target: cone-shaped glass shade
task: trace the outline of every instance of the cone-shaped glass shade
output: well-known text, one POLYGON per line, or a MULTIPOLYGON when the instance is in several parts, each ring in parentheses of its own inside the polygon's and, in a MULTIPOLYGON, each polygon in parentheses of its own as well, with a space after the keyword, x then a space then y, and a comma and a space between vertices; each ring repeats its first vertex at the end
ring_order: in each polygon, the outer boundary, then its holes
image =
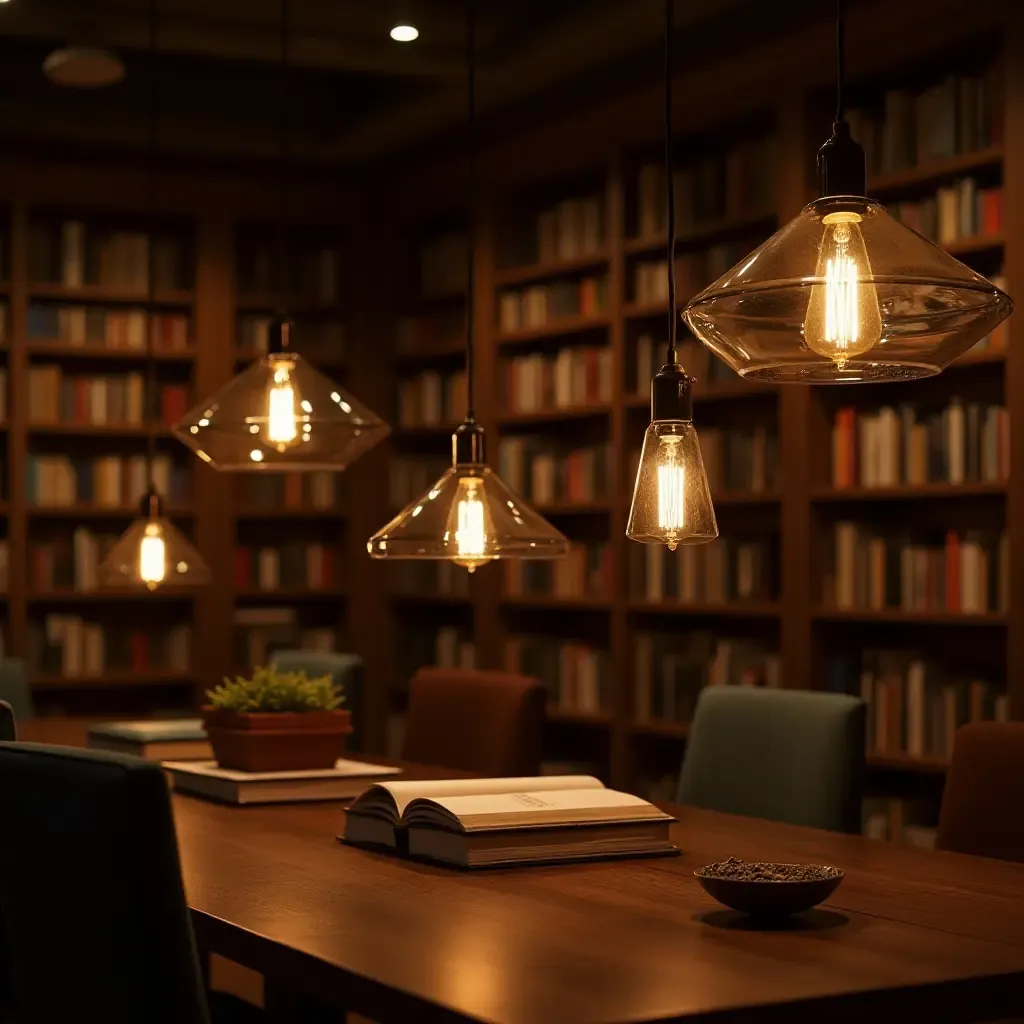
POLYGON ((472 572, 476 567, 497 559, 554 559, 568 554, 568 539, 533 510, 485 464, 455 464, 419 499, 411 503, 368 541, 368 550, 373 558, 450 560, 472 572))
POLYGON ((210 398, 193 408, 173 429, 176 436, 216 469, 227 471, 304 470, 341 470, 388 434, 389 428, 378 416, 294 352, 267 355, 235 377, 210 398))
POLYGON ((678 545, 705 543, 718 537, 717 523, 702 459, 698 437, 692 422, 681 420, 655 420, 648 427, 644 439, 627 528, 627 536, 636 542, 665 544, 673 551, 678 545))
POLYGON ((1012 300, 993 284, 890 216, 878 202, 861 197, 835 196, 818 199, 690 303, 682 316, 695 335, 743 377, 765 381, 827 383, 914 379, 937 374, 999 324, 1013 310, 1012 300))
POLYGON ((150 590, 201 586, 211 583, 211 572, 198 552, 178 528, 162 516, 154 515, 136 519, 115 543, 99 568, 98 579, 102 587, 150 590))

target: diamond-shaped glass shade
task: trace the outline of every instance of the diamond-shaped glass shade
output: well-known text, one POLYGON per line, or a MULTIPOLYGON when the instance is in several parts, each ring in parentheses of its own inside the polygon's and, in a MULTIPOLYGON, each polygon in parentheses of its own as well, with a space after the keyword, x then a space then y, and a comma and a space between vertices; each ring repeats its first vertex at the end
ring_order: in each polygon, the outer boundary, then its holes
POLYGON ((113 546, 98 569, 99 586, 119 589, 134 588, 145 590, 188 588, 206 585, 212 581, 210 569, 197 551, 184 534, 167 519, 160 516, 148 516, 135 519, 113 546))
POLYGON ((679 420, 657 420, 648 425, 643 444, 626 532, 630 539, 644 543, 663 543, 673 550, 680 544, 708 543, 718 536, 717 524, 696 430, 691 422, 679 420))
POLYGON ((682 315, 693 333, 744 378, 780 382, 831 383, 913 379, 937 374, 996 327, 1013 310, 1012 300, 993 284, 909 228, 892 218, 878 202, 860 197, 828 197, 817 200, 691 302, 682 315))
POLYGON ((479 566, 496 559, 553 559, 567 555, 569 548, 568 539, 525 503, 485 464, 455 464, 421 498, 411 503, 368 541, 368 550, 373 558, 450 560, 472 571, 479 566))
POLYGON ((206 462, 223 471, 304 470, 341 470, 387 435, 389 428, 378 416, 296 353, 267 355, 235 377, 210 398, 193 408, 174 428, 174 434, 206 462))

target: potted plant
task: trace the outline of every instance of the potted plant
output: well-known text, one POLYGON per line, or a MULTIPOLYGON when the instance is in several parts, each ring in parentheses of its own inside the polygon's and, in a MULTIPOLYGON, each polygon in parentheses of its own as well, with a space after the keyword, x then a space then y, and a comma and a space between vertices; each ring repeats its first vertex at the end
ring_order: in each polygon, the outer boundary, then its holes
POLYGON ((222 767, 251 772, 324 769, 332 767, 344 749, 346 737, 352 730, 350 712, 342 709, 343 695, 328 675, 311 679, 303 672, 282 672, 272 667, 257 667, 249 678, 224 679, 222 684, 206 693, 210 703, 202 708, 204 723, 218 764, 222 767))

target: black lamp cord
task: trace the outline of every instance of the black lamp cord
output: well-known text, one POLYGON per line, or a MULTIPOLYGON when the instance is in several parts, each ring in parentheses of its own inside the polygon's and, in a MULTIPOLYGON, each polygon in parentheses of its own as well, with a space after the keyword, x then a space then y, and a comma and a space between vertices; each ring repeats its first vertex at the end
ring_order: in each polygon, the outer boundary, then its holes
POLYGON ((676 240, 674 176, 672 118, 672 77, 673 59, 672 46, 674 27, 674 0, 665 0, 664 94, 665 118, 665 158, 668 224, 667 230, 668 314, 669 323, 667 363, 671 365, 677 363, 676 286, 674 267, 676 240))
POLYGON ((845 74, 845 0, 837 0, 836 14, 837 86, 836 123, 842 123, 845 118, 844 96, 845 74))
POLYGON ((278 178, 279 204, 277 281, 280 312, 283 316, 287 305, 288 293, 288 211, 289 189, 288 169, 290 149, 289 144, 289 109, 291 80, 288 42, 290 5, 289 0, 280 0, 279 49, 281 76, 279 112, 279 145, 278 178))
POLYGON ((476 111, 475 0, 467 0, 467 94, 468 116, 468 156, 466 256, 467 262, 465 312, 467 395, 467 421, 475 421, 474 385, 475 305, 475 243, 476 189, 476 111))
POLYGON ((146 439, 146 467, 147 487, 150 492, 155 491, 153 468, 155 453, 155 434, 153 424, 157 411, 156 388, 156 368, 153 340, 155 330, 156 298, 156 253, 157 233, 155 229, 156 203, 156 180, 158 156, 159 96, 158 47, 158 0, 149 0, 149 113, 147 156, 147 203, 149 216, 147 254, 146 354, 146 373, 145 388, 147 408, 144 412, 147 420, 146 439))

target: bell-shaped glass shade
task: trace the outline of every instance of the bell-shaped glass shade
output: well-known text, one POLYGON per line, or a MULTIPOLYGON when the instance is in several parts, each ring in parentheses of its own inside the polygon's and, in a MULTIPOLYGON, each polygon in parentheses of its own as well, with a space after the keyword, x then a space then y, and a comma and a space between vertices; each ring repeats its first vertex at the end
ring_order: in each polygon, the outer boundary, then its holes
POLYGON ((222 471, 306 470, 341 470, 387 435, 389 428, 378 416, 294 352, 267 355, 239 374, 210 398, 193 408, 174 428, 175 435, 205 461, 222 471))
POLYGON ((746 379, 781 382, 834 383, 914 379, 937 374, 996 327, 1013 310, 1012 300, 993 284, 891 216, 877 202, 861 197, 830 196, 811 203, 792 221, 690 302, 682 316, 695 335, 746 379))
POLYGON ((110 550, 98 569, 98 580, 101 587, 149 590, 204 586, 211 582, 211 571, 198 552, 180 530, 163 516, 145 516, 133 521, 110 550))
POLYGON ((368 551, 373 558, 449 560, 472 571, 479 566, 498 559, 552 559, 567 555, 569 548, 568 539, 531 508, 485 464, 454 464, 422 497, 411 503, 368 541, 368 551))
POLYGON ((702 459, 698 435, 691 421, 683 420, 654 420, 648 427, 644 439, 626 533, 633 541, 664 544, 674 551, 679 544, 696 544, 710 542, 718 536, 717 522, 702 459))

